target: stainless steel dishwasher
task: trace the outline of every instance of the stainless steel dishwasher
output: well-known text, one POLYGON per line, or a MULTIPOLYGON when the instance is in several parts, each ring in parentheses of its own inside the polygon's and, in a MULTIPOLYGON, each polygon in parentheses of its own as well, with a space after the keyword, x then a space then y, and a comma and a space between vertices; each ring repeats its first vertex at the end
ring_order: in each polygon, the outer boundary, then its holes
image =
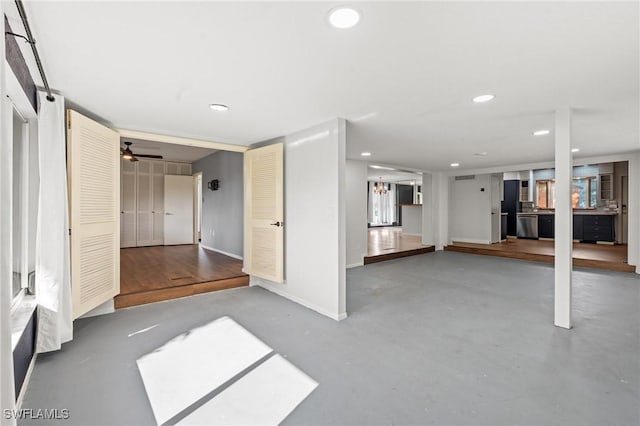
POLYGON ((538 239, 538 216, 534 214, 519 214, 517 218, 517 238, 523 238, 538 239))

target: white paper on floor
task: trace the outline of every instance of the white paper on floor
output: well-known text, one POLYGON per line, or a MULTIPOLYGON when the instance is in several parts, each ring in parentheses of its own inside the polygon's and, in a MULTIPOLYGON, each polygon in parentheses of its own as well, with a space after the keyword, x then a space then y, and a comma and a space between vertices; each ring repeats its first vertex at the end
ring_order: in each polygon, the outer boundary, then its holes
POLYGON ((178 425, 205 425, 209 426, 218 425, 277 425, 287 417, 319 384, 279 355, 275 355, 251 371, 215 397, 179 422, 178 425))
POLYGON ((204 326, 192 330, 173 339, 153 352, 138 359, 137 364, 157 423, 162 424, 178 414, 272 351, 269 347, 230 318, 223 317, 204 326))

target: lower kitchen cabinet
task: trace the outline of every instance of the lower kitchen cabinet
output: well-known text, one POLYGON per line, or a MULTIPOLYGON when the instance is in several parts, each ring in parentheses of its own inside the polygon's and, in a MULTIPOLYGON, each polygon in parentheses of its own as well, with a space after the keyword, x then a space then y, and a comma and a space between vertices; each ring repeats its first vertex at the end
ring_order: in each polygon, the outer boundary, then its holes
POLYGON ((554 215, 548 214, 538 215, 538 238, 554 238, 554 231, 555 233, 554 224, 554 215))
POLYGON ((611 242, 615 241, 614 218, 612 215, 583 215, 583 234, 581 240, 589 242, 602 241, 611 242))
POLYGON ((583 240, 583 220, 584 216, 582 215, 574 215, 573 218, 573 239, 576 240, 583 240))

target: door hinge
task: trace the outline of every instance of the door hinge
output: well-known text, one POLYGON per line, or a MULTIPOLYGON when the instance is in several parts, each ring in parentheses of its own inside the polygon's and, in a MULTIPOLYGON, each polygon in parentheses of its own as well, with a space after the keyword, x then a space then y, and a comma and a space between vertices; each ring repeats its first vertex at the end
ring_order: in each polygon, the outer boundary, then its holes
POLYGON ((70 110, 67 110, 67 129, 71 130, 71 117, 70 110))
POLYGON ((71 236, 71 230, 69 227, 69 236, 71 236))

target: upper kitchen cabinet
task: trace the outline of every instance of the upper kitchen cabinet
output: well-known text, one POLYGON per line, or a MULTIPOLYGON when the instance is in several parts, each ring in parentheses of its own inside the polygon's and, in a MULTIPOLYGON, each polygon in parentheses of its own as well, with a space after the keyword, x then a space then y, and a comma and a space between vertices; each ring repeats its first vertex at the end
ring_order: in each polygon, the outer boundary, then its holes
POLYGON ((614 170, 614 163, 604 163, 599 165, 600 191, 600 200, 613 200, 614 198, 614 170))

